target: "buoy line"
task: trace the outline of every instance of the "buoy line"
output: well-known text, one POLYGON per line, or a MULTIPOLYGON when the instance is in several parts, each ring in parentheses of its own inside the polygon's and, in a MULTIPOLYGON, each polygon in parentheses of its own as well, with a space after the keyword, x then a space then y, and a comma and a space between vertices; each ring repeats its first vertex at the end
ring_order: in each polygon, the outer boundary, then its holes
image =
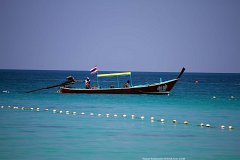
MULTIPOLYGON (((73 111, 73 112, 66 110, 66 111, 54 109, 45 108, 33 107, 26 107, 8 106, 1 106, 1 109, 6 109, 21 110, 41 112, 51 112, 54 114, 61 114, 77 116, 88 116, 92 117, 93 116, 97 117, 116 118, 120 118, 124 119, 128 118, 133 119, 146 120, 145 115, 137 116, 133 114, 131 115, 121 114, 111 114, 107 113, 107 114, 96 113, 90 112, 92 113, 77 112, 73 111)), ((151 123, 158 122, 163 123, 161 124, 170 123, 177 125, 187 125, 198 126, 202 128, 214 128, 227 129, 231 130, 235 129, 232 125, 226 126, 222 124, 219 126, 213 126, 208 123, 203 123, 195 124, 195 125, 190 123, 189 121, 179 122, 175 119, 171 120, 166 120, 162 118, 160 119, 156 119, 155 117, 151 116, 149 119, 151 123)))

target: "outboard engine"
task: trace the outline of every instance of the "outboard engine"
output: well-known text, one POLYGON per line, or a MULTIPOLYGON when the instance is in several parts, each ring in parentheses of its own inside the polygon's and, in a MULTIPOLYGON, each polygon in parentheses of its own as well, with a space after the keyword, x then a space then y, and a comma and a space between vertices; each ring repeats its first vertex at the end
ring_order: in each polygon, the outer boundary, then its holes
POLYGON ((76 82, 73 76, 69 76, 65 79, 67 80, 66 83, 70 84, 74 84, 76 82))

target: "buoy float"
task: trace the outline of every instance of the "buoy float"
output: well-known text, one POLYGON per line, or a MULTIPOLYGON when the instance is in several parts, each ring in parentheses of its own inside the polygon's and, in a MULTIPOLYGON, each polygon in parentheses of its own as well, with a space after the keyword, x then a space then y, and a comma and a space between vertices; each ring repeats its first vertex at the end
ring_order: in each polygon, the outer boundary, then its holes
POLYGON ((185 126, 186 125, 190 123, 188 121, 184 121, 185 126))
POLYGON ((216 96, 213 96, 212 99, 216 99, 216 96))
MULTIPOLYGON (((6 108, 20 109, 23 110, 33 110, 40 111, 40 108, 39 107, 35 108, 22 107, 12 106, 6 106, 6 108)), ((215 128, 217 127, 213 127, 209 124, 200 123, 200 124, 196 126, 200 126, 202 127, 204 126, 208 128, 215 128)), ((74 115, 77 115, 77 112, 74 112, 66 111, 66 114, 70 114, 70 113, 74 115)), ((152 116, 150 117, 151 123, 153 123, 155 119, 156 118, 152 116)), ((184 124, 186 125, 190 123, 187 121, 182 122, 184 123, 178 123, 180 124, 184 124)), ((139 117, 134 116, 136 115, 131 115, 131 117, 132 119, 137 118, 139 118, 139 117)), ((234 129, 233 126, 229 126, 227 127, 229 130, 234 129)), ((163 123, 166 121, 162 118, 162 119, 156 121, 159 121, 163 123)), ((220 126, 221 129, 225 129, 226 127, 223 125, 220 126)), ((145 117, 143 115, 140 117, 140 119, 144 120, 145 117)), ((53 113, 56 113, 57 111, 56 109, 52 109, 53 113)), ((42 110, 46 111, 50 111, 49 110, 48 108, 46 108, 42 110)), ((172 120, 173 123, 177 123, 177 120, 173 119, 175 120, 172 120)), ((117 117, 119 115, 115 114, 114 113, 113 117, 117 117)), ((127 117, 127 115, 125 114, 123 114, 122 117, 127 117)), ((90 113, 90 116, 93 116, 94 114, 95 113, 90 113)), ((98 115, 97 113, 97 116, 101 116, 103 115, 99 113, 98 115)), ((106 116, 107 117, 108 117, 111 115, 107 113, 106 116)), ((59 113, 63 113, 62 109, 61 111, 60 109, 59 113)), ((85 115, 84 111, 83 113, 82 111, 81 115, 85 115)), ((1 106, 1 108, 5 108, 5 106, 1 106)), ((233 96, 231 96, 231 98, 236 98, 233 96)), ((214 95, 213 98, 216 98, 214 95)))
POLYGON ((207 127, 211 127, 210 124, 206 124, 205 126, 207 127))

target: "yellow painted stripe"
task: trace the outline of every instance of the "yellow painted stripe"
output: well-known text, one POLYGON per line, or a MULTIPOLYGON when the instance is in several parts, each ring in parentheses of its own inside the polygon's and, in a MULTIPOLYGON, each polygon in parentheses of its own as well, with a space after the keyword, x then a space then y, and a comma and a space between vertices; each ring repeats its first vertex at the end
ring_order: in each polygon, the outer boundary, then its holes
POLYGON ((123 72, 121 73, 117 73, 103 74, 99 74, 96 76, 101 77, 114 76, 118 76, 127 75, 131 75, 131 72, 123 72))

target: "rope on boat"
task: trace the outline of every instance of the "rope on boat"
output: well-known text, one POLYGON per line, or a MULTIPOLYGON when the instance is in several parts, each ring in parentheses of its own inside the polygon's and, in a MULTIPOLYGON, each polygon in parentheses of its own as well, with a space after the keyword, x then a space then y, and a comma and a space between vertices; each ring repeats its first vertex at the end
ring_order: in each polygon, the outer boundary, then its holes
MULTIPOLYGON (((77 115, 82 116, 90 116, 90 117, 94 116, 98 117, 117 118, 126 118, 135 119, 144 120, 145 118, 145 116, 141 115, 142 116, 137 116, 133 114, 128 116, 129 115, 123 114, 124 115, 110 114, 99 114, 101 113, 96 114, 91 112, 92 113, 87 114, 83 112, 77 112, 73 111, 73 112, 54 109, 51 110, 47 108, 41 109, 38 107, 32 108, 34 107, 26 107, 8 106, 1 106, 1 109, 8 109, 21 110, 32 111, 41 112, 39 111, 46 112, 51 112, 55 114, 61 114, 77 116, 77 115)), ((215 126, 213 126, 208 123, 204 124, 205 123, 195 124, 195 125, 190 123, 189 121, 179 122, 175 119, 171 120, 166 120, 162 118, 160 119, 156 119, 155 117, 151 116, 150 119, 150 123, 159 122, 162 124, 169 123, 171 123, 175 125, 189 125, 198 126, 202 128, 218 128, 223 129, 227 128, 230 130, 236 129, 234 127, 230 125, 228 126, 221 125, 217 127, 215 126)))

